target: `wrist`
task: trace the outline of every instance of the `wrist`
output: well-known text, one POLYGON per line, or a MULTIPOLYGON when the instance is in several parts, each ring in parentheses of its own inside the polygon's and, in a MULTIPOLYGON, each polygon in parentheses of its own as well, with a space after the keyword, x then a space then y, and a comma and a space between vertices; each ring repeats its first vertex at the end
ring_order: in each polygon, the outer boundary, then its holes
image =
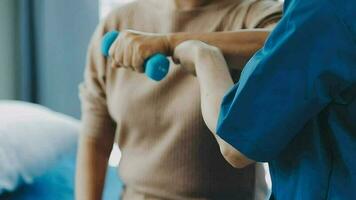
POLYGON ((176 46, 175 43, 175 39, 173 34, 168 34, 164 35, 165 38, 164 39, 166 44, 168 55, 166 56, 171 56, 175 53, 174 52, 176 46))
MULTIPOLYGON (((220 58, 222 55, 221 51, 217 48, 213 46, 203 45, 199 46, 197 46, 194 50, 194 63, 204 63, 203 65, 211 65, 212 63, 216 63, 217 58, 220 58)), ((195 66, 197 67, 202 66, 200 65, 195 66)))

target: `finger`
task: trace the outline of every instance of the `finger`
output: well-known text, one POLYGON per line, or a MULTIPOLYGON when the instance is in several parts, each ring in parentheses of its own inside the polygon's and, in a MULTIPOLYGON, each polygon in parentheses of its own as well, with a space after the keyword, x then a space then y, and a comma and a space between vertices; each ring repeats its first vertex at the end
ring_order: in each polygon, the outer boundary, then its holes
POLYGON ((124 67, 123 60, 124 53, 122 48, 123 47, 119 46, 115 49, 115 52, 113 56, 114 56, 113 59, 115 60, 116 64, 120 66, 120 67, 124 67))
POLYGON ((140 55, 136 54, 134 54, 132 58, 132 63, 135 70, 136 71, 140 73, 143 73, 144 72, 144 68, 143 63, 144 65, 144 60, 140 55))
POLYGON ((181 50, 181 46, 180 46, 176 47, 176 48, 173 53, 172 59, 174 63, 179 64, 180 64, 181 50))
POLYGON ((128 67, 132 66, 131 59, 132 61, 132 49, 131 47, 127 42, 124 47, 123 54, 123 65, 128 67))
POLYGON ((113 68, 118 68, 121 66, 117 63, 116 62, 114 59, 110 59, 110 66, 113 68))
POLYGON ((132 66, 131 60, 132 58, 131 48, 127 46, 128 47, 124 48, 122 55, 123 62, 123 66, 127 69, 135 71, 135 70, 132 66))
POLYGON ((173 56, 172 55, 172 60, 175 64, 179 65, 177 64, 180 64, 180 61, 177 57, 173 56))

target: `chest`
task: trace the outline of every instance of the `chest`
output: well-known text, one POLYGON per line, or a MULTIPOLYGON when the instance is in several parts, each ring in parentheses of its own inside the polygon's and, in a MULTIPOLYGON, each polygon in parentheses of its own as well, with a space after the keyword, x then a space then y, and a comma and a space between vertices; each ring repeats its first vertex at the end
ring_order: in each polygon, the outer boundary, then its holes
POLYGON ((181 11, 153 10, 135 13, 130 20, 125 20, 121 21, 118 30, 127 29, 132 29, 145 32, 160 33, 185 32, 208 32, 225 31, 241 29, 244 27, 244 22, 245 16, 248 10, 247 6, 237 4, 233 4, 215 9, 198 10, 190 12, 181 11))
POLYGON ((178 66, 172 65, 169 74, 160 82, 153 81, 147 78, 144 74, 140 74, 123 68, 114 70, 108 78, 107 91, 107 99, 109 111, 115 121, 138 127, 137 124, 143 124, 148 125, 142 127, 151 127, 166 126, 172 123, 179 124, 184 124, 195 123, 201 119, 200 102, 200 95, 199 86, 196 78, 182 70, 178 66))

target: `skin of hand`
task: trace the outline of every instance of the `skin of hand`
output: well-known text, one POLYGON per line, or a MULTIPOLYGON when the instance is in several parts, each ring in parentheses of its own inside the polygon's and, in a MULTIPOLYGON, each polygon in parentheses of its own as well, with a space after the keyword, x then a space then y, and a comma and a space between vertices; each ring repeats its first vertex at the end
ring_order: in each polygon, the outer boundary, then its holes
POLYGON ((122 67, 129 68, 140 73, 144 73, 143 64, 146 59, 154 54, 159 53, 169 56, 172 54, 168 42, 167 38, 165 35, 149 33, 145 33, 131 30, 123 30, 120 34, 111 47, 109 51, 109 55, 114 61, 113 67, 122 67))
POLYGON ((233 166, 237 168, 242 168, 254 162, 246 157, 236 149, 219 137, 216 133, 216 127, 219 115, 221 102, 227 90, 234 85, 225 60, 220 49, 200 41, 193 40, 184 42, 177 46, 174 52, 174 58, 180 62, 182 67, 196 75, 199 82, 201 94, 201 105, 203 118, 207 126, 215 137, 219 145, 221 153, 228 162, 233 166))
POLYGON ((161 53, 167 56, 172 56, 173 50, 181 43, 188 40, 198 40, 215 46, 221 49, 225 58, 232 70, 241 70, 244 65, 257 50, 262 47, 270 31, 266 29, 257 29, 255 30, 244 30, 233 32, 194 33, 181 33, 157 34, 127 30, 121 31, 119 36, 112 45, 109 51, 109 56, 114 60, 112 67, 124 67, 141 73, 144 71, 143 66, 145 60, 156 53, 161 53))

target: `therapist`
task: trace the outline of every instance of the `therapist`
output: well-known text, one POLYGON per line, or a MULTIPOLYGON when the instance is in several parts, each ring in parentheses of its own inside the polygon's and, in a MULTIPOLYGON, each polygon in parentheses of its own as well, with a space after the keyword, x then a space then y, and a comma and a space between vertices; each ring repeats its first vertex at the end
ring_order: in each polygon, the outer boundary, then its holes
POLYGON ((276 199, 321 200, 328 199, 347 200, 356 199, 356 11, 356 0, 286 0, 282 20, 270 36, 265 45, 245 66, 239 84, 234 85, 220 50, 199 41, 188 41, 180 44, 175 50, 175 57, 182 65, 190 70, 195 70, 200 86, 203 117, 210 130, 217 136, 220 146, 224 148, 225 157, 233 166, 242 167, 254 161, 267 161, 270 166, 274 194, 276 199))

